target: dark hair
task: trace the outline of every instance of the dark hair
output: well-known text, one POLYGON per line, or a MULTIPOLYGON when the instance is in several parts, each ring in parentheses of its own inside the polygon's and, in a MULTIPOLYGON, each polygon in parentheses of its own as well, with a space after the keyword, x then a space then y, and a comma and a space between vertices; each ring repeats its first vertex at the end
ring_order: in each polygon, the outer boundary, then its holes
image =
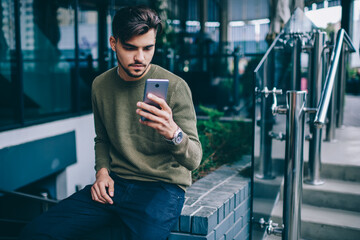
POLYGON ((141 35, 147 33, 151 29, 155 29, 155 33, 161 33, 162 29, 162 25, 161 20, 158 14, 152 9, 145 6, 131 6, 122 8, 116 12, 112 22, 112 30, 113 36, 116 40, 119 39, 123 43, 135 36, 141 35))

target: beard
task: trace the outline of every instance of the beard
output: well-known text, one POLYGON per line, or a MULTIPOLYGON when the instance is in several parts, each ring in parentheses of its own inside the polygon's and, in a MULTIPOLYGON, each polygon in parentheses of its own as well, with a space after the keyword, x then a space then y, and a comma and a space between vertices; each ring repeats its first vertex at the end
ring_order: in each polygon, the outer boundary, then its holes
POLYGON ((137 74, 134 74, 130 72, 130 70, 123 66, 119 60, 118 55, 117 57, 117 53, 116 56, 118 64, 124 71, 129 77, 134 78, 138 78, 142 77, 150 65, 150 64, 147 65, 140 62, 135 62, 132 64, 129 64, 129 66, 133 65, 133 64, 140 65, 140 64, 145 67, 145 69, 137 74))

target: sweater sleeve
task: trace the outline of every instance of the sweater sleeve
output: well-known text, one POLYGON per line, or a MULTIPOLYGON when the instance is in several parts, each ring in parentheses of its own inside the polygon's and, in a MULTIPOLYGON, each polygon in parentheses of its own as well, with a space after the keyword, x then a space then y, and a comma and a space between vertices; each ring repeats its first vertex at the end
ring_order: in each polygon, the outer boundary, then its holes
POLYGON ((94 139, 95 145, 95 168, 96 172, 103 168, 110 170, 110 154, 109 156, 110 142, 105 127, 101 118, 97 102, 94 88, 94 84, 93 83, 92 92, 92 105, 94 118, 95 132, 96 135, 94 139))
POLYGON ((173 114, 173 118, 176 124, 182 129, 184 133, 183 140, 179 145, 169 145, 170 150, 176 160, 180 164, 186 168, 191 171, 197 168, 201 161, 202 155, 202 151, 201 144, 198 137, 196 122, 196 116, 191 93, 190 89, 185 81, 180 81, 175 88, 175 91, 173 91, 170 101, 170 106, 172 109, 173 114))

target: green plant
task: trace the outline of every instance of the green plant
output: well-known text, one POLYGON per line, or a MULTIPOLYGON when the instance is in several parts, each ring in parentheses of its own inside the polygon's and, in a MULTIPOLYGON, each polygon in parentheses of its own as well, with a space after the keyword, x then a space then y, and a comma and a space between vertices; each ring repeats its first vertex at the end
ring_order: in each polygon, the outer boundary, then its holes
POLYGON ((252 143, 252 131, 251 122, 237 120, 221 121, 221 117, 223 117, 224 113, 214 109, 200 106, 200 109, 209 117, 208 120, 198 120, 197 129, 198 127, 199 138, 202 145, 203 153, 203 157, 199 167, 192 173, 193 182, 202 177, 213 170, 224 164, 230 164, 239 160, 245 154, 250 154, 252 143))

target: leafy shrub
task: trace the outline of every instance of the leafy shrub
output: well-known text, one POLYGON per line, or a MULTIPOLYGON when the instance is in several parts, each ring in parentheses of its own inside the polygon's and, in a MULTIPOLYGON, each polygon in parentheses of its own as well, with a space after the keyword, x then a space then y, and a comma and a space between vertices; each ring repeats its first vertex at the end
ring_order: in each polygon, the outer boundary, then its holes
POLYGON ((221 121, 221 117, 223 117, 224 113, 214 109, 200 106, 201 110, 210 118, 207 120, 198 120, 197 126, 199 135, 199 138, 202 145, 203 153, 203 157, 199 167, 192 173, 193 181, 197 180, 220 166, 224 164, 230 164, 239 160, 245 154, 250 154, 252 143, 252 127, 251 122, 247 121, 235 120, 235 119, 228 121, 221 121))

